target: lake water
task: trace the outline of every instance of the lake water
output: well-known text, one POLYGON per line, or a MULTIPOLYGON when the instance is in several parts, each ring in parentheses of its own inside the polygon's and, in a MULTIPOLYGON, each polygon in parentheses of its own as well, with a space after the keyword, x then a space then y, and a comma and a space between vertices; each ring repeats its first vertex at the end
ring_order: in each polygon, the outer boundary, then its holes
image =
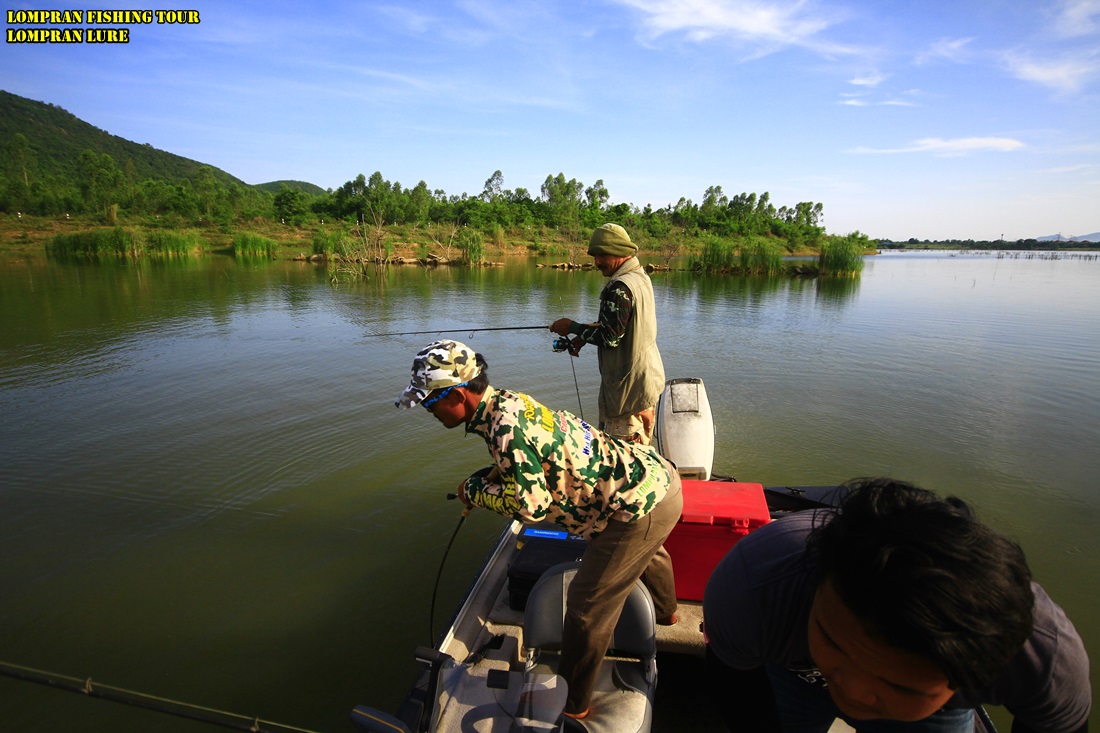
MULTIPOLYGON (((598 273, 539 269, 528 259, 484 270, 393 268, 334 286, 323 267, 291 262, 244 263, 220 257, 168 262, 77 264, 11 255, 0 259, 0 660, 318 731, 348 731, 347 714, 357 702, 394 710, 413 675, 412 650, 440 631, 505 520, 477 511, 456 536, 431 617, 433 583, 460 511, 444 495, 488 460, 483 442, 443 428, 422 411, 397 411, 392 402, 407 382, 412 355, 434 336, 379 337, 375 334, 435 329, 542 325, 564 315, 592 321, 604 280, 598 273)), ((769 485, 831 484, 856 476, 887 474, 970 500, 987 521, 1023 544, 1037 578, 1074 618, 1095 660, 1100 659, 1100 532, 1100 260, 1082 257, 903 253, 871 257, 857 282, 706 277, 680 272, 654 274, 660 344, 668 377, 700 376, 707 386, 716 422, 717 472, 769 485)), ((575 360, 551 350, 551 334, 540 330, 452 333, 488 356, 492 381, 595 420, 598 373, 592 350, 575 360)), ((203 731, 209 727, 0 677, 0 720, 13 732, 203 731)))

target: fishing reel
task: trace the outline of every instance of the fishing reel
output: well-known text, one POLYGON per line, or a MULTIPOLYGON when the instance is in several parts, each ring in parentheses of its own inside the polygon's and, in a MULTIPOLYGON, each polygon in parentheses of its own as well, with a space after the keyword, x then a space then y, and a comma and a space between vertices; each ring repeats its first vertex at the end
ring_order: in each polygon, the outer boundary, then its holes
POLYGON ((552 344, 552 351, 558 353, 568 351, 571 346, 570 338, 558 336, 560 337, 555 338, 552 344))

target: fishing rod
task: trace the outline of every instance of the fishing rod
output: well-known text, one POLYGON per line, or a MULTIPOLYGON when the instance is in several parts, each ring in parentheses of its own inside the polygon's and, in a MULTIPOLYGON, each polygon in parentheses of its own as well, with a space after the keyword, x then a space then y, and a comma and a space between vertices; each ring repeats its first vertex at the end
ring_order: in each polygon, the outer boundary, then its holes
MULTIPOLYGON (((429 610, 429 643, 434 645, 436 641, 434 626, 434 616, 436 601, 439 585, 448 556, 459 531, 462 527, 472 511, 472 507, 466 505, 463 510, 458 524, 453 532, 442 557, 433 588, 432 597, 429 610)), ((447 500, 453 500, 458 498, 458 494, 452 493, 447 493, 447 500)))
POLYGON ((491 327, 486 327, 463 329, 439 329, 422 331, 370 334, 377 337, 390 336, 419 335, 447 333, 471 333, 485 331, 502 331, 533 330, 537 329, 544 330, 549 330, 549 325, 540 325, 536 326, 491 327))
POLYGON ((307 729, 262 720, 257 717, 251 717, 182 702, 96 682, 89 678, 81 679, 4 662, 0 662, 0 675, 49 687, 148 710, 154 712, 172 715, 240 731, 248 731, 252 733, 316 733, 307 729))

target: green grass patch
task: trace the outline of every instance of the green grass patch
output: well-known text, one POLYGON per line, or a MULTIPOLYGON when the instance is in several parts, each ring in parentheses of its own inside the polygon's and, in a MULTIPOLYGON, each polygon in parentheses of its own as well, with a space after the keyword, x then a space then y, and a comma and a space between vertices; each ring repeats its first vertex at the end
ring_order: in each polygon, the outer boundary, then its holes
POLYGON ((331 259, 336 255, 342 253, 345 246, 343 241, 345 237, 341 232, 331 231, 319 230, 313 233, 312 242, 312 252, 316 255, 321 255, 331 259))
POLYGON ((729 272, 733 270, 736 260, 732 241, 713 236, 709 236, 703 239, 701 251, 698 256, 689 258, 689 269, 700 272, 711 273, 729 272))
POLYGON ((873 247, 866 235, 857 231, 845 236, 829 236, 822 242, 819 258, 820 271, 823 276, 844 277, 858 277, 862 271, 864 264, 864 253, 873 247))
POLYGON ((462 260, 465 265, 477 265, 482 263, 484 259, 484 242, 482 234, 472 228, 464 228, 457 238, 457 245, 462 253, 462 260))
POLYGON ((133 232, 119 227, 102 228, 67 234, 58 234, 47 242, 46 249, 47 253, 54 256, 65 257, 83 256, 88 257, 137 255, 139 251, 139 245, 133 232))
POLYGON ((233 252, 236 257, 275 257, 278 244, 273 240, 259 235, 248 233, 241 233, 235 237, 232 244, 233 252))
POLYGON ((185 256, 197 252, 201 252, 203 248, 203 240, 196 233, 184 233, 169 231, 150 231, 145 234, 145 251, 150 254, 168 256, 185 256))
POLYGON ((781 273, 783 269, 783 248, 778 244, 763 237, 751 237, 742 243, 739 260, 742 271, 746 274, 759 275, 773 275, 781 273))

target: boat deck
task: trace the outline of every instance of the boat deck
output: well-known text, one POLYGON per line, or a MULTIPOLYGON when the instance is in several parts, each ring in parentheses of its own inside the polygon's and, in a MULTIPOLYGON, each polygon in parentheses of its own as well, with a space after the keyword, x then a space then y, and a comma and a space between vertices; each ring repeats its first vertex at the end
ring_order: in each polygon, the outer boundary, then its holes
MULTIPOLYGON (((437 648, 456 661, 470 666, 473 679, 489 676, 490 670, 514 680, 523 674, 523 611, 513 609, 509 604, 508 569, 517 552, 522 525, 514 521, 504 532, 453 618, 450 629, 437 648)), ((673 730, 726 731, 707 692, 704 639, 701 628, 703 619, 701 602, 681 600, 677 611, 678 623, 672 626, 657 626, 657 636, 659 681, 654 708, 653 731, 673 730)), ((829 733, 841 733, 852 730, 838 720, 829 733)), ((465 729, 440 721, 440 731, 465 729)), ((475 707, 479 704, 475 693, 463 706, 475 707)), ((452 704, 467 695, 453 690, 452 704)), ((460 709, 447 716, 453 721, 462 718, 460 709)), ((590 719, 588 728, 597 730, 590 719)))

